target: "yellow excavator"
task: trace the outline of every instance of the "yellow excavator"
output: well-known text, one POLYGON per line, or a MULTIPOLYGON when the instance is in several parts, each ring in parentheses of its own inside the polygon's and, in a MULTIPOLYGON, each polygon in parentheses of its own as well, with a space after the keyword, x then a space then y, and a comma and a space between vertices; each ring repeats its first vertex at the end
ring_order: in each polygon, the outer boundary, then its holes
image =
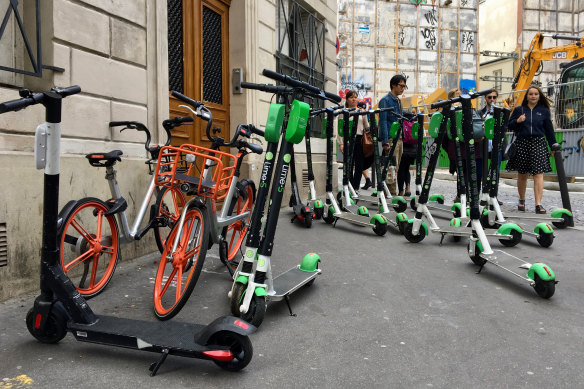
POLYGON ((512 107, 522 103, 525 94, 525 90, 529 87, 542 66, 542 61, 547 61, 551 60, 558 61, 572 61, 584 58, 584 37, 574 36, 570 35, 537 33, 534 37, 525 55, 521 61, 519 68, 516 74, 512 85, 512 89, 519 92, 512 94, 511 100, 506 102, 512 107), (575 42, 565 45, 557 46, 549 48, 543 48, 543 41, 546 36, 555 39, 570 40, 575 42))

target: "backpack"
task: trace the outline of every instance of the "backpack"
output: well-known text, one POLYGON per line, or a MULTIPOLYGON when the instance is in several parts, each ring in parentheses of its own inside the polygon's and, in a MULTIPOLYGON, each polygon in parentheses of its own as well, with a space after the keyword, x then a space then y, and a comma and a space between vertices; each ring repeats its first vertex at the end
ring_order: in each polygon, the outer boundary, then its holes
POLYGON ((415 122, 405 121, 404 119, 403 126, 403 143, 408 144, 417 144, 417 140, 413 138, 412 131, 412 127, 414 123, 415 122))

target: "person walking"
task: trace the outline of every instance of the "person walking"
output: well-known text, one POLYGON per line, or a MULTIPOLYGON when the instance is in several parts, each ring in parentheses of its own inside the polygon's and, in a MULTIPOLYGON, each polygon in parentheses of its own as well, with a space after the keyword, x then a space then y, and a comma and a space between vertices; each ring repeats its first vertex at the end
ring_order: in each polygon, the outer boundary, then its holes
POLYGON ((410 187, 411 179, 410 166, 415 162, 417 150, 417 141, 409 141, 405 136, 406 131, 409 131, 410 135, 413 124, 414 117, 411 117, 406 114, 405 116, 410 120, 403 122, 403 130, 404 136, 402 137, 403 141, 403 149, 397 174, 397 179, 398 195, 402 196, 411 197, 411 192, 410 187))
POLYGON ((525 198, 528 175, 532 175, 534 183, 535 214, 546 214, 545 210, 541 203, 543 195, 543 173, 552 171, 549 159, 548 147, 556 143, 550 111, 550 102, 539 87, 532 85, 528 89, 521 105, 515 108, 509 120, 509 129, 515 132, 516 136, 515 144, 518 152, 507 162, 507 171, 518 171, 517 185, 519 198, 518 205, 518 211, 526 211, 525 198))
MULTIPOLYGON (((366 114, 362 116, 358 116, 353 120, 357 120, 356 135, 353 145, 353 164, 349 179, 353 188, 357 191, 360 187, 361 177, 364 170, 368 169, 373 164, 373 155, 365 158, 361 141, 364 133, 364 131, 369 131, 369 125, 366 114)), ((357 106, 358 100, 358 95, 355 90, 351 90, 346 94, 345 107, 348 108, 355 108, 359 111, 362 109, 357 106)), ((344 144, 340 143, 340 151, 344 153, 344 144)), ((345 136, 349 136, 349 134, 345 134, 345 136)))
MULTIPOLYGON (((485 101, 485 105, 479 112, 480 116, 485 120, 489 117, 494 117, 494 109, 496 102, 498 98, 498 91, 493 88, 491 92, 484 96, 485 101)), ((502 161, 503 152, 502 151, 506 149, 507 144, 506 135, 503 138, 498 157, 497 176, 497 180, 498 182, 500 172, 500 168, 502 161)), ((492 150, 492 140, 488 139, 488 159, 490 159, 490 154, 492 150)), ((502 201, 498 200, 499 204, 502 205, 502 201)))
MULTIPOLYGON (((379 101, 379 108, 384 108, 393 107, 394 111, 384 111, 379 114, 379 138, 382 143, 383 149, 385 153, 390 148, 389 137, 389 132, 392 124, 400 119, 395 114, 403 115, 401 100, 399 98, 407 89, 406 77, 398 73, 390 79, 390 92, 379 101)), ((403 150, 403 143, 401 139, 399 139, 394 151, 394 156, 396 160, 396 168, 399 172, 399 162, 401 158, 403 150)))

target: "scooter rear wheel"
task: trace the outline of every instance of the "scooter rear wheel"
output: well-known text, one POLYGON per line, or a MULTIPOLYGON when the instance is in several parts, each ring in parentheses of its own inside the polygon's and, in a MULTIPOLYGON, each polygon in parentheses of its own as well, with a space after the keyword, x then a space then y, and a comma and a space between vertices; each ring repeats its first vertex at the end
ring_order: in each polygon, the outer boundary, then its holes
POLYGON ((561 217, 564 220, 560 221, 552 221, 552 224, 559 229, 563 229, 568 227, 572 222, 572 217, 566 214, 562 214, 561 217))
POLYGON ((555 292, 555 280, 545 281, 543 280, 535 273, 534 278, 535 283, 534 288, 537 294, 544 299, 548 299, 552 297, 555 292))
POLYGON ((554 236, 553 233, 545 232, 542 231, 536 238, 540 246, 544 248, 547 248, 551 246, 554 240, 554 236))
POLYGON ((34 309, 31 307, 26 316, 26 324, 28 330, 32 336, 42 343, 51 344, 57 343, 64 338, 67 332, 66 329, 66 319, 59 313, 53 310, 50 313, 44 328, 42 332, 34 328, 34 309))
POLYGON ((265 297, 254 295, 251 300, 249 308, 246 313, 241 313, 240 307, 247 291, 247 284, 237 283, 231 299, 230 306, 232 314, 243 319, 244 320, 257 327, 261 325, 265 316, 266 306, 266 302, 265 297))
POLYGON ((253 349, 252 344, 248 337, 248 336, 241 335, 230 331, 220 331, 212 336, 207 346, 226 346, 233 355, 234 359, 230 361, 223 361, 213 360, 215 364, 224 369, 230 371, 239 371, 246 367, 252 359, 253 353, 253 349))
POLYGON ((522 234, 515 230, 511 230, 509 235, 513 236, 511 240, 505 239, 499 239, 499 240, 504 246, 509 247, 513 247, 517 245, 522 239, 522 234))

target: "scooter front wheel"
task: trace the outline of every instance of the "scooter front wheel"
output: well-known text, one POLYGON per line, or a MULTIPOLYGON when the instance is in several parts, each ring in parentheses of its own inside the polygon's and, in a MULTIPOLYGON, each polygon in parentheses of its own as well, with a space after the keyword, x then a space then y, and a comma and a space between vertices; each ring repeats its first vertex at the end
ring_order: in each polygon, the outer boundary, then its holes
POLYGON ((250 302, 249 308, 245 314, 240 311, 241 302, 242 303, 248 288, 246 284, 237 283, 233 294, 232 295, 230 307, 233 315, 240 317, 244 320, 257 327, 259 327, 264 320, 266 308, 266 301, 264 296, 257 296, 255 293, 250 302))
POLYGON ((248 336, 241 335, 230 331, 220 331, 212 336, 207 346, 216 346, 227 347, 234 357, 231 361, 225 361, 213 360, 215 364, 224 369, 230 371, 239 371, 246 367, 252 359, 253 353, 253 348, 248 336))
POLYGON ((474 255, 470 255, 470 245, 471 243, 470 240, 467 246, 467 251, 472 262, 477 265, 480 266, 484 265, 486 262, 486 260, 480 256, 481 251, 477 241, 475 244, 474 251, 474 255))
POLYGON ((545 281, 540 278, 536 273, 534 279, 535 283, 534 288, 537 294, 544 299, 548 299, 552 297, 555 292, 555 280, 551 280, 545 281))
POLYGON ((414 235, 412 229, 413 231, 413 223, 408 222, 407 225, 405 225, 404 229, 403 234, 409 242, 414 243, 418 243, 422 241, 425 237, 426 236, 424 227, 420 227, 418 234, 419 235, 414 235))

